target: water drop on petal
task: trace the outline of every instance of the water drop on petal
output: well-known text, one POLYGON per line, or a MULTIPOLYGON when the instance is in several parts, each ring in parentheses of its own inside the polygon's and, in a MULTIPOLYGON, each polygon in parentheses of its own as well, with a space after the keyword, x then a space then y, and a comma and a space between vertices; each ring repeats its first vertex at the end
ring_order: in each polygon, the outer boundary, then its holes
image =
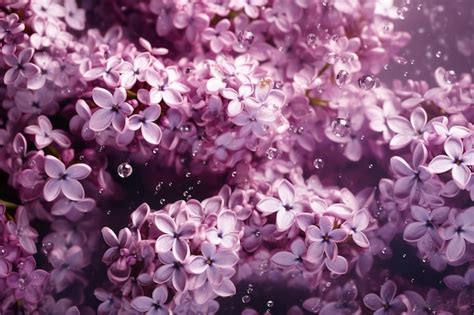
POLYGON ((336 84, 340 87, 347 83, 349 79, 349 73, 345 70, 340 70, 336 76, 336 84))
POLYGON ((358 83, 359 87, 364 90, 370 90, 376 86, 376 80, 375 76, 371 75, 365 75, 360 78, 359 77, 358 83))
POLYGON ((350 125, 349 121, 343 118, 336 118, 331 124, 331 129, 334 134, 338 137, 343 137, 349 134, 350 130, 350 125))
POLYGON ((444 75, 444 79, 446 83, 451 84, 455 83, 457 80, 457 76, 455 72, 456 71, 451 70, 447 70, 444 75))
POLYGON ((278 152, 277 148, 271 147, 266 151, 266 155, 269 160, 272 160, 277 157, 278 153, 278 152))
POLYGON ((243 30, 238 33, 237 38, 238 42, 240 47, 244 48, 248 48, 252 43, 254 39, 254 35, 251 31, 243 30))

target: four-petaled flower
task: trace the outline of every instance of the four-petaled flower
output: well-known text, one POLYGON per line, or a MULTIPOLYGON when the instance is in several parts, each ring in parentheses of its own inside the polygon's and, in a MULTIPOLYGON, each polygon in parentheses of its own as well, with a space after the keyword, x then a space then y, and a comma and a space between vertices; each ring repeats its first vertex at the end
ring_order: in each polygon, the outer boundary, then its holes
POLYGON ((160 115, 161 111, 161 106, 153 105, 148 107, 144 110, 137 114, 130 116, 129 123, 129 128, 132 130, 136 130, 140 129, 143 137, 148 143, 156 145, 160 143, 162 137, 162 133, 161 129, 158 125, 154 123, 160 115))
POLYGON ((115 130, 119 132, 123 131, 127 123, 127 116, 133 112, 133 107, 129 104, 125 102, 127 97, 126 90, 123 88, 117 88, 113 95, 108 91, 102 88, 97 87, 93 89, 93 100, 100 108, 93 113, 90 119, 89 124, 90 129, 97 132, 103 131, 112 125, 115 130))
POLYGON ((88 177, 91 172, 91 168, 87 164, 81 163, 73 164, 66 169, 65 165, 60 160, 53 156, 47 155, 45 161, 45 165, 44 165, 46 174, 50 177, 46 183, 43 190, 45 201, 51 201, 57 198, 61 191, 65 197, 71 200, 79 200, 83 199, 85 194, 84 189, 79 180, 88 177))
POLYGON ((159 286, 154 289, 152 293, 152 297, 142 296, 137 297, 131 302, 131 306, 136 310, 140 312, 146 313, 148 315, 166 315, 170 314, 169 308, 165 305, 168 295, 168 289, 164 286, 159 286))
POLYGON ((184 261, 188 257, 190 252, 187 240, 191 239, 196 232, 196 227, 194 223, 184 223, 177 225, 173 219, 167 214, 160 213, 153 218, 156 226, 163 234, 156 239, 155 249, 157 253, 163 253, 172 250, 174 256, 179 260, 184 261))
POLYGON ((464 149, 463 142, 457 136, 451 136, 444 142, 444 149, 447 155, 436 155, 429 165, 430 169, 435 173, 438 174, 446 172, 450 170, 454 181, 461 189, 465 188, 469 182, 471 177, 471 171, 468 166, 474 165, 474 149, 471 149, 463 153, 464 149))
POLYGON ((396 315, 401 314, 407 310, 406 306, 403 302, 401 297, 396 295, 397 285, 391 280, 387 280, 382 286, 380 290, 380 296, 373 293, 368 294, 363 298, 364 303, 369 309, 374 310, 376 315, 396 315))
POLYGON ((64 131, 60 130, 54 130, 50 121, 46 116, 42 115, 38 117, 38 125, 30 125, 25 128, 25 133, 35 135, 35 143, 38 149, 42 149, 54 142, 61 147, 65 148, 70 147, 71 143, 64 131))

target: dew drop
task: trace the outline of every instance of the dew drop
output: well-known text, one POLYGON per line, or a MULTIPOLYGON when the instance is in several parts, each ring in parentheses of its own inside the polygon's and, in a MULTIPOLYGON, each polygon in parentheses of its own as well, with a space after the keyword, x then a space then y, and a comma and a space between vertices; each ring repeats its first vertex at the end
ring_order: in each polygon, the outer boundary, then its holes
POLYGON ((317 36, 313 33, 311 33, 307 35, 306 42, 308 46, 313 47, 314 47, 317 41, 317 36))
POLYGON ((237 38, 239 45, 242 48, 248 48, 252 44, 254 39, 254 35, 251 31, 245 30, 238 32, 237 38))
POLYGON ((402 256, 402 258, 406 258, 407 254, 405 252, 402 256))
POLYGON ((51 242, 43 242, 41 246, 41 252, 46 256, 48 256, 54 248, 54 244, 51 242))
POLYGON ((415 8, 419 11, 421 11, 423 6, 422 4, 418 4, 417 8, 415 8))
POLYGON ((338 137, 343 137, 349 134, 350 130, 350 125, 349 121, 343 118, 336 118, 331 124, 331 129, 335 136, 336 135, 338 137))
POLYGON ((441 58, 442 54, 442 52, 441 51, 437 51, 435 54, 435 55, 437 58, 441 58))
POLYGON ((248 295, 244 295, 241 300, 242 300, 242 303, 246 304, 250 302, 251 301, 251 297, 248 295))
POLYGON ((237 173, 238 172, 234 171, 231 173, 231 177, 236 177, 237 173))
POLYGON ((334 52, 330 52, 326 54, 323 59, 324 59, 325 62, 330 64, 334 64, 338 61, 339 57, 340 56, 336 53, 334 52))
POLYGON ((248 295, 249 294, 252 294, 254 290, 253 287, 248 287, 246 291, 248 295))
POLYGON ((191 176, 191 172, 188 172, 184 175, 188 178, 192 177, 191 176))
POLYGON ((159 148, 157 147, 153 149, 152 152, 152 153, 156 155, 159 151, 159 148))
POLYGON ((26 280, 24 278, 20 277, 18 281, 18 287, 20 290, 24 290, 26 287, 26 280))
POLYGON ((267 159, 272 160, 276 158, 278 154, 278 152, 277 148, 273 147, 270 147, 266 152, 267 159))
POLYGON ((165 204, 166 201, 163 197, 162 200, 161 198, 159 202, 160 204, 161 205, 165 204))
POLYGON ((358 83, 359 87, 364 90, 370 90, 375 87, 376 83, 376 79, 375 76, 368 74, 370 75, 365 75, 360 78, 359 77, 358 83))
POLYGON ((349 73, 345 70, 340 70, 336 76, 336 84, 340 87, 344 85, 348 82, 349 78, 349 73))
POLYGON ((370 163, 372 164, 369 164, 368 168, 371 169, 375 168, 374 167, 374 164, 370 163))
POLYGON ((406 59, 403 57, 397 56, 399 57, 395 57, 395 60, 398 64, 402 65, 406 65, 408 63, 407 59, 406 59))
POLYGON ((319 170, 323 168, 324 166, 324 160, 320 158, 316 158, 313 162, 313 167, 314 165, 315 169, 319 170))
POLYGON ((0 256, 1 256, 5 255, 7 251, 5 247, 4 246, 0 246, 0 256))
POLYGON ((132 166, 127 162, 122 162, 117 168, 117 172, 120 177, 125 178, 129 177, 132 174, 133 170, 132 166))
POLYGON ((444 79, 446 83, 451 84, 455 83, 457 80, 457 76, 455 72, 456 71, 451 70, 447 70, 444 75, 444 79))
POLYGON ((268 305, 266 306, 270 308, 274 306, 274 302, 272 300, 268 300, 270 301, 267 301, 266 305, 268 305))
POLYGON ((105 213, 109 216, 110 216, 112 212, 113 211, 109 210, 105 213))
POLYGON ((259 238, 261 235, 261 231, 257 230, 257 232, 256 230, 254 234, 255 236, 255 237, 259 238))
POLYGON ((100 188, 98 192, 101 196, 102 195, 104 191, 104 188, 100 188))

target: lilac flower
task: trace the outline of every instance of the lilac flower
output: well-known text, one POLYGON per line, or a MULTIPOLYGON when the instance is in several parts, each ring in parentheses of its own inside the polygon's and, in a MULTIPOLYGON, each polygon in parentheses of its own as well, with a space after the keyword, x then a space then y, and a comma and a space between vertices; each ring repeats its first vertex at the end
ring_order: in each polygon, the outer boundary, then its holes
POLYGON ((244 100, 248 98, 253 92, 252 86, 245 84, 239 87, 238 91, 231 88, 223 88, 221 92, 222 96, 230 101, 227 107, 227 113, 230 117, 234 117, 238 115, 243 111, 244 107, 244 100))
POLYGON ((157 228, 164 233, 156 239, 155 249, 157 253, 164 253, 172 250, 174 256, 179 260, 184 261, 188 257, 190 252, 187 240, 191 239, 196 232, 196 227, 194 223, 185 223, 177 225, 169 215, 165 214, 157 214, 154 218, 154 222, 157 228))
POLYGON ((22 250, 29 254, 35 254, 37 251, 36 247, 35 242, 38 236, 37 232, 30 226, 26 207, 20 206, 17 210, 15 215, 16 221, 11 220, 6 223, 6 228, 11 235, 10 236, 11 239, 18 242, 22 250))
POLYGON ((52 19, 62 17, 66 14, 65 13, 64 6, 63 8, 60 4, 52 2, 51 0, 33 0, 31 6, 32 10, 39 16, 43 17, 47 19, 52 19))
POLYGON ((51 123, 47 117, 43 115, 38 117, 38 125, 30 125, 25 128, 25 133, 35 135, 35 143, 38 149, 42 149, 54 142, 60 146, 66 148, 70 146, 71 142, 64 131, 60 130, 53 130, 51 123))
POLYGON ((466 241, 469 243, 474 243, 474 206, 459 213, 452 211, 449 215, 449 225, 441 230, 440 234, 443 239, 449 241, 446 250, 446 256, 449 261, 457 261, 465 254, 466 248, 466 241))
POLYGON ((302 212, 304 207, 302 203, 295 201, 295 188, 290 182, 285 179, 280 184, 278 187, 278 193, 279 199, 272 197, 268 197, 261 200, 257 205, 257 209, 262 212, 266 216, 270 215, 276 212, 276 226, 278 231, 285 231, 289 229, 295 220, 297 213, 302 212))
POLYGON ((347 221, 342 224, 342 227, 346 229, 351 237, 352 236, 353 241, 359 246, 365 248, 369 247, 370 245, 369 241, 367 237, 363 232, 369 225, 369 215, 366 210, 361 210, 354 214, 354 216, 351 221, 347 221))
POLYGON ((382 286, 380 290, 380 296, 373 293, 367 294, 364 298, 364 304, 370 309, 375 311, 374 314, 380 315, 384 314, 388 315, 392 315, 400 314, 406 311, 407 307, 403 302, 400 296, 396 296, 397 285, 391 280, 387 280, 382 286))
POLYGON ((236 35, 229 30, 231 24, 228 19, 223 19, 216 24, 215 28, 209 27, 203 30, 202 34, 202 38, 207 41, 210 41, 210 46, 211 50, 215 53, 219 53, 225 48, 230 47, 236 39, 236 35))
POLYGON ((89 128, 89 122, 92 115, 91 111, 89 107, 85 101, 80 98, 76 103, 75 108, 77 115, 73 116, 70 121, 69 124, 70 129, 74 132, 80 133, 80 134, 84 140, 92 140, 95 136, 95 132, 89 128))
POLYGON ((100 108, 92 114, 89 124, 90 129, 97 132, 103 131, 111 125, 116 131, 121 132, 125 127, 127 123, 127 116, 133 112, 133 109, 131 105, 125 102, 127 97, 126 92, 124 88, 117 88, 113 95, 108 91, 102 88, 96 87, 93 91, 93 100, 100 108))
POLYGON ((300 264, 308 263, 306 256, 307 248, 305 245, 303 239, 297 238, 291 243, 290 248, 291 251, 280 251, 276 253, 271 257, 271 261, 278 266, 282 268, 288 268, 296 266, 300 266, 300 268, 305 268, 300 264))
MULTIPOLYGON (((458 302, 459 306, 463 307, 467 307, 467 311, 472 305, 472 297, 474 293, 474 268, 468 268, 463 278, 461 275, 451 275, 444 277, 443 281, 449 289, 457 291, 461 291, 458 296, 458 302)), ((470 309, 472 312, 472 308, 470 309)))
POLYGON ((17 58, 15 55, 8 55, 4 56, 4 60, 7 65, 11 67, 4 75, 4 82, 6 85, 13 84, 19 78, 24 78, 28 81, 41 71, 36 65, 29 62, 32 58, 34 53, 34 49, 30 48, 24 48, 19 54, 17 58))
POLYGON ((413 151, 412 163, 414 167, 412 168, 405 160, 398 156, 392 157, 390 160, 390 165, 393 172, 401 178, 396 180, 394 187, 394 192, 397 197, 401 198, 405 198, 409 196, 413 199, 417 198, 421 195, 422 198, 430 198, 429 194, 436 194, 441 187, 437 187, 431 180, 433 175, 430 169, 424 165, 426 162, 428 156, 428 152, 425 146, 419 142, 413 151))
POLYGON ((141 296, 137 297, 131 302, 131 306, 136 310, 140 312, 146 313, 148 315, 164 315, 171 314, 168 308, 165 304, 167 300, 168 296, 168 289, 164 286, 158 286, 153 290, 152 294, 152 298, 145 296, 141 296))
POLYGON ((159 253, 158 255, 159 259, 162 264, 155 272, 153 277, 153 281, 159 284, 168 283, 166 282, 171 281, 172 286, 179 292, 185 291, 188 283, 187 275, 185 271, 186 265, 181 260, 177 258, 169 251, 167 252, 159 253))
POLYGON ((120 68, 121 74, 121 80, 122 86, 128 89, 133 87, 138 79, 139 82, 144 82, 145 80, 146 71, 151 63, 152 59, 150 53, 146 52, 140 54, 135 57, 132 63, 126 61, 122 64, 120 68))
POLYGON ((114 56, 107 60, 106 65, 93 68, 86 71, 83 75, 84 79, 88 81, 95 80, 101 77, 107 85, 111 87, 116 87, 120 80, 120 73, 119 73, 122 63, 122 59, 118 57, 114 56))
POLYGON ((186 10, 177 12, 173 19, 173 24, 176 28, 181 29, 186 29, 185 35, 189 42, 194 42, 199 39, 199 35, 203 30, 209 26, 210 20, 207 14, 195 12, 195 10, 186 10))
POLYGON ((425 234, 429 233, 432 235, 436 234, 437 228, 444 223, 448 216, 449 212, 449 207, 439 207, 429 212, 428 210, 420 206, 412 205, 411 210, 412 217, 418 222, 413 222, 407 225, 404 231, 403 236, 406 241, 417 241, 421 239, 425 234))
POLYGON ((357 314, 360 310, 360 306, 355 300, 357 297, 357 287, 353 281, 345 283, 344 287, 337 287, 336 292, 337 301, 328 303, 321 308, 319 314, 324 315, 334 315, 357 314))
POLYGON ((41 113, 47 115, 53 114, 57 112, 59 107, 57 103, 54 100, 54 95, 48 91, 44 89, 32 91, 27 90, 19 91, 15 96, 15 101, 18 105, 18 109, 25 113, 33 114, 37 114, 41 113))
POLYGON ((217 228, 210 228, 207 232, 207 238, 211 243, 215 245, 219 245, 225 248, 230 248, 234 247, 237 243, 239 239, 238 233, 236 232, 237 218, 234 212, 229 210, 230 211, 223 211, 218 215, 217 220, 217 228))
POLYGON ((47 282, 49 275, 45 270, 39 269, 35 269, 36 265, 34 258, 31 256, 26 257, 17 272, 12 272, 8 277, 6 283, 8 287, 12 288, 16 299, 24 299, 28 303, 36 304, 40 301, 42 294, 42 288, 47 282))
POLYGON ((444 149, 447 155, 441 155, 435 156, 433 160, 430 162, 429 166, 432 171, 437 174, 443 173, 451 170, 451 172, 453 179, 460 189, 464 189, 469 182, 471 177, 471 171, 468 166, 474 165, 474 149, 470 149, 463 153, 464 149, 462 141, 457 136, 451 136, 444 142, 444 149))
POLYGON ((427 294, 426 301, 421 295, 416 292, 410 290, 403 293, 409 300, 412 307, 412 313, 415 315, 429 315, 435 312, 441 312, 440 305, 442 303, 442 299, 440 295, 436 289, 430 289, 427 294))
POLYGON ((205 274, 209 281, 213 284, 219 284, 222 282, 224 275, 222 269, 231 268, 238 262, 239 258, 236 253, 229 249, 216 248, 214 244, 207 242, 203 242, 201 245, 201 249, 202 255, 192 257, 186 268, 192 273, 197 275, 206 273, 205 274))
POLYGON ((64 2, 65 14, 65 20, 68 25, 72 28, 76 30, 83 30, 85 26, 85 11, 84 9, 80 9, 77 5, 76 0, 65 0, 64 2))
POLYGON ((71 200, 79 200, 83 199, 85 194, 84 189, 78 180, 88 177, 91 172, 91 167, 83 163, 78 163, 70 166, 66 169, 64 164, 54 156, 48 155, 45 161, 45 171, 49 178, 44 187, 43 193, 46 201, 51 201, 57 198, 61 191, 65 197, 71 200))
POLYGON ((395 116, 387 118, 387 123, 390 129, 394 131, 396 134, 390 141, 390 148, 394 150, 399 149, 404 147, 414 140, 418 140, 422 137, 424 132, 426 131, 427 115, 425 111, 422 107, 418 107, 410 114, 410 122, 405 117, 399 116, 395 116))
POLYGON ((153 70, 148 70, 146 73, 146 82, 152 86, 149 96, 151 104, 159 104, 163 100, 168 106, 175 107, 182 104, 184 100, 183 99, 182 94, 188 92, 189 90, 185 85, 179 82, 179 74, 176 68, 169 67, 163 72, 166 74, 159 73, 153 70))
POLYGON ((154 123, 160 115, 161 111, 161 107, 157 106, 149 106, 143 111, 138 114, 132 115, 129 120, 129 128, 132 130, 136 130, 141 129, 142 136, 147 142, 155 145, 160 143, 162 137, 162 133, 160 127, 154 123))
POLYGON ((175 5, 174 1, 170 0, 152 0, 149 5, 152 12, 158 15, 155 26, 156 33, 160 36, 165 36, 171 31, 173 23, 172 22, 172 17, 175 11, 175 5))
POLYGON ((308 255, 312 260, 318 259, 323 256, 323 252, 330 260, 334 260, 338 254, 337 243, 344 241, 347 237, 347 232, 342 229, 333 229, 333 224, 328 217, 324 216, 320 218, 319 227, 312 225, 307 228, 306 232, 306 236, 311 245, 308 248, 308 255))
POLYGON ((258 249, 264 240, 269 238, 275 231, 276 229, 274 224, 267 224, 263 225, 263 223, 259 216, 260 215, 253 215, 250 220, 249 224, 244 226, 244 235, 242 243, 243 248, 248 252, 253 252, 258 249))
POLYGON ((259 7, 263 7, 267 4, 267 0, 246 0, 242 1, 236 2, 237 7, 235 9, 239 10, 243 8, 246 15, 253 19, 254 19, 258 18, 259 12, 259 7))

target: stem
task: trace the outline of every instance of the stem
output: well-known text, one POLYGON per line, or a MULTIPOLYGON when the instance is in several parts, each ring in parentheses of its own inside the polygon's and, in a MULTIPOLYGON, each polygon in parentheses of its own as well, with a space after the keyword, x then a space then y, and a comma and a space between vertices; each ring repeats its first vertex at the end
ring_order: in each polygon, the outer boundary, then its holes
POLYGON ((330 64, 326 63, 319 71, 317 75, 318 77, 322 75, 328 68, 329 70, 330 64))

